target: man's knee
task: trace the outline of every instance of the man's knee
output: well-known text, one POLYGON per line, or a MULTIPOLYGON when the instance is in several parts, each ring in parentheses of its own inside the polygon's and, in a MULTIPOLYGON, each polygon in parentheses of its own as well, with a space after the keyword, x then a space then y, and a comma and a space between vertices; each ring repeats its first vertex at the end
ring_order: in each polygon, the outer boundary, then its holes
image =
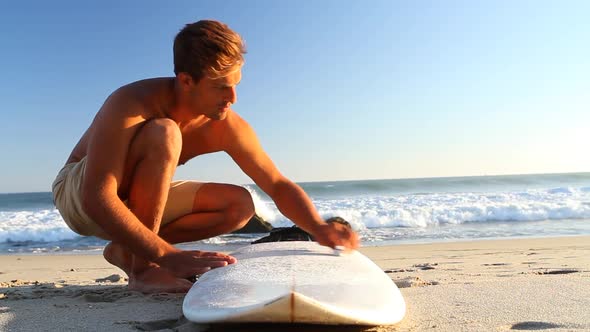
POLYGON ((163 161, 177 162, 182 148, 182 138, 180 130, 177 124, 172 120, 164 118, 149 120, 140 131, 144 138, 144 157, 153 158, 163 161))
POLYGON ((245 226, 248 222, 255 214, 255 207, 250 192, 246 189, 242 187, 239 187, 235 196, 233 204, 229 207, 228 216, 229 220, 235 222, 235 229, 239 229, 245 226))

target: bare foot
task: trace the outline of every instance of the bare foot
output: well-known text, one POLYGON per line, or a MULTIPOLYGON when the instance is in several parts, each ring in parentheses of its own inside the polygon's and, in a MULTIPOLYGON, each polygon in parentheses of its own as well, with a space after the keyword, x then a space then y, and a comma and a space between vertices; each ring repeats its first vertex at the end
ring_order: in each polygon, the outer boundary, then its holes
POLYGON ((147 266, 143 267, 141 272, 133 272, 133 256, 123 246, 111 242, 105 248, 103 252, 104 258, 110 263, 120 268, 128 275, 129 279, 128 285, 129 289, 139 291, 145 293, 176 293, 187 292, 193 284, 189 281, 181 278, 177 278, 164 269, 151 262, 147 266))
POLYGON ((160 267, 151 267, 138 274, 131 274, 129 277, 129 282, 128 286, 130 290, 135 290, 144 293, 186 293, 194 285, 189 281, 185 279, 175 277, 166 270, 160 267))
POLYGON ((121 269, 129 276, 131 275, 132 261, 132 255, 125 250, 121 245, 111 242, 104 248, 103 255, 104 257, 109 263, 118 267, 121 269))

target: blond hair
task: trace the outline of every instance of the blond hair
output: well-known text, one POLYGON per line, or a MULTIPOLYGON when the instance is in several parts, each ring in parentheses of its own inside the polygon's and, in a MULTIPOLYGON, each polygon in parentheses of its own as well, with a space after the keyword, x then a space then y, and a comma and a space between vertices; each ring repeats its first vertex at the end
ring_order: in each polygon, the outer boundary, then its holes
POLYGON ((245 45, 241 37, 226 25, 220 22, 211 20, 203 20, 190 24, 188 24, 176 35, 173 48, 174 56, 174 71, 176 75, 182 72, 188 73, 196 82, 205 76, 213 79, 227 76, 244 63, 243 54, 246 53, 245 45))

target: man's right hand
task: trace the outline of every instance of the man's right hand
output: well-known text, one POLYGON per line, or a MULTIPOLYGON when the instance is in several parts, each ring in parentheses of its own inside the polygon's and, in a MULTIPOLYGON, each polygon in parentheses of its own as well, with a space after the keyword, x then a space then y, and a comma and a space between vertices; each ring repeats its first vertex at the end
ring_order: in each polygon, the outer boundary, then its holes
POLYGON ((155 260, 155 263, 168 270, 174 275, 181 278, 187 278, 204 273, 212 269, 225 266, 236 263, 237 261, 234 257, 220 253, 199 251, 183 251, 179 250, 167 254, 155 260))
POLYGON ((313 235, 315 240, 320 244, 326 246, 333 248, 340 246, 344 247, 346 252, 347 251, 358 248, 359 244, 359 239, 357 234, 348 226, 335 222, 323 224, 317 227, 313 235))

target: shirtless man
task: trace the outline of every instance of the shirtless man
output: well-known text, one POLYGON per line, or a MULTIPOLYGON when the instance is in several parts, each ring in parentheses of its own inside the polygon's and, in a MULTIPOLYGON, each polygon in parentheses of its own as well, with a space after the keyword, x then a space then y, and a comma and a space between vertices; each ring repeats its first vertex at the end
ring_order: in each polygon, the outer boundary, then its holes
POLYGON ((328 224, 324 222, 303 190, 281 174, 264 151, 250 125, 229 107, 236 102, 236 87, 240 80, 245 50, 241 37, 224 24, 214 21, 200 21, 186 26, 177 35, 174 42, 174 57, 175 77, 146 79, 119 88, 109 96, 76 146, 52 186, 55 204, 71 229, 82 235, 99 237, 111 241, 104 249, 104 259, 125 271, 129 277, 129 288, 145 292, 185 292, 193 285, 186 279, 214 268, 236 263, 236 258, 220 253, 178 250, 172 244, 205 239, 242 228, 254 214, 254 205, 249 192, 243 187, 227 184, 172 181, 176 167, 199 155, 221 151, 228 153, 242 170, 272 199, 283 214, 312 235, 322 245, 354 248, 358 247, 358 236, 339 223, 328 224))

